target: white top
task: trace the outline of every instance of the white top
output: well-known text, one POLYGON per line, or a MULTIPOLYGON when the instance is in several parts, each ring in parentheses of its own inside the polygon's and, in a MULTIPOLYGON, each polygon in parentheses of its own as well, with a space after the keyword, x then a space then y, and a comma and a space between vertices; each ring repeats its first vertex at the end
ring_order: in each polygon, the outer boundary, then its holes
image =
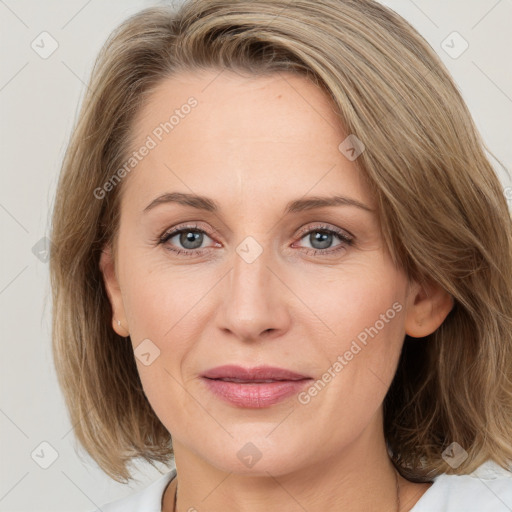
MULTIPOLYGON (((453 475, 441 474, 433 479, 433 484, 421 497, 410 512, 512 512, 512 472, 507 471, 492 461, 487 461, 469 475, 453 475)), ((105 505, 93 512, 161 512, 161 503, 164 491, 167 485, 176 475, 175 468, 144 489, 124 498, 105 505)))

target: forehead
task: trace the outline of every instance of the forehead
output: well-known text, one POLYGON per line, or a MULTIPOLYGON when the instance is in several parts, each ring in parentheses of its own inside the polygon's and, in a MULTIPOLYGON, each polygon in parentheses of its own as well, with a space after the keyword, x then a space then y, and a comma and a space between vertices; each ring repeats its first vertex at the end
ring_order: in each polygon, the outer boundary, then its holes
POLYGON ((254 198, 256 194, 301 196, 314 188, 314 193, 329 192, 334 186, 340 192, 350 192, 356 199, 365 200, 365 190, 356 165, 345 157, 338 148, 347 135, 329 97, 318 87, 304 77, 289 73, 278 73, 266 76, 240 75, 230 71, 206 70, 199 72, 183 72, 161 82, 148 98, 134 120, 131 151, 137 151, 144 145, 151 146, 129 177, 125 194, 132 195, 132 202, 143 201, 148 202, 155 194, 175 190, 225 198, 236 197, 240 200, 254 198))
POLYGON ((279 138, 288 142, 304 143, 304 138, 313 139, 335 137, 334 143, 343 135, 340 120, 336 115, 332 104, 325 93, 305 77, 290 73, 277 73, 269 75, 240 75, 231 71, 202 71, 197 73, 183 72, 164 80, 154 89, 136 117, 134 123, 134 132, 139 139, 154 130, 159 124, 170 120, 174 113, 179 118, 173 120, 172 136, 178 143, 195 135, 194 140, 212 140, 228 142, 235 142, 239 140, 279 138), (192 97, 198 104, 189 111, 187 105, 192 97), (193 130, 187 129, 187 125, 193 125, 193 130))

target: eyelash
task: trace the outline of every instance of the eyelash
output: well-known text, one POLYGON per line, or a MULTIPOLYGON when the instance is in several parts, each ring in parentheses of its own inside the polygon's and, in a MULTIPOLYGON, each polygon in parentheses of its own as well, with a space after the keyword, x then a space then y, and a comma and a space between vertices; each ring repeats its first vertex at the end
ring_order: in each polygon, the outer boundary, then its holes
MULTIPOLYGON (((319 253, 324 256, 335 254, 349 246, 353 245, 354 239, 340 230, 326 225, 317 225, 299 233, 299 240, 314 232, 319 232, 336 235, 342 242, 333 249, 312 249, 306 248, 308 254, 316 255, 319 253)), ((195 232, 202 233, 209 236, 207 232, 195 225, 189 225, 185 226, 179 226, 171 231, 168 231, 159 236, 156 241, 157 245, 164 245, 169 240, 175 236, 184 232, 195 232)), ((169 246, 167 249, 176 254, 191 257, 200 257, 211 248, 193 249, 174 249, 169 246)))

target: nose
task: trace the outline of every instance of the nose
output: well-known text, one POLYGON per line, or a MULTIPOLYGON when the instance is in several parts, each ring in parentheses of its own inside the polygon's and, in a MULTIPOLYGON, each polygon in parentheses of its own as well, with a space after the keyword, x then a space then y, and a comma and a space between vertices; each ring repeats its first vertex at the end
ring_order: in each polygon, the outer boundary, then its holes
POLYGON ((233 265, 231 270, 224 279, 221 292, 223 299, 217 315, 217 324, 220 329, 243 341, 254 341, 278 337, 288 330, 291 320, 288 304, 291 293, 280 278, 278 266, 270 261, 270 257, 267 251, 263 251, 254 261, 245 259, 238 253, 233 253, 233 265))

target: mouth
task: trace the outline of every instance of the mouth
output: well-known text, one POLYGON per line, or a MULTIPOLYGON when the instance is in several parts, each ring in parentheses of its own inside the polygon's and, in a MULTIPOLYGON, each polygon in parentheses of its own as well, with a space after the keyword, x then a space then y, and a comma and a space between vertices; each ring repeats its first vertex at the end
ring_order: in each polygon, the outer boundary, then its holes
POLYGON ((208 390, 216 397, 234 406, 244 408, 264 408, 278 403, 301 391, 313 378, 285 369, 266 366, 251 369, 233 365, 227 365, 209 370, 201 376, 208 390))

